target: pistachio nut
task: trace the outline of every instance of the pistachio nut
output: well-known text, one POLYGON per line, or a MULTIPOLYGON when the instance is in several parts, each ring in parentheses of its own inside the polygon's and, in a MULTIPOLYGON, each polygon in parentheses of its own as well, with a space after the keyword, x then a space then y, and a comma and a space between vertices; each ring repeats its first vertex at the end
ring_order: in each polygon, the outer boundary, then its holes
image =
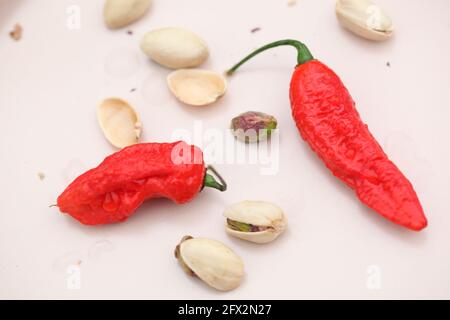
POLYGON ((122 148, 137 143, 140 137, 142 129, 142 125, 136 112, 126 101, 118 98, 107 98, 98 106, 97 115, 98 122, 105 136, 109 142, 117 148, 122 148))
POLYGON ((113 29, 121 28, 130 24, 138 20, 146 13, 149 8, 151 4, 151 0, 106 0, 104 7, 104 19, 106 24, 108 28, 113 29))
POLYGON ((174 27, 169 27, 153 30, 145 34, 141 42, 141 49, 149 58, 166 67, 176 69, 196 67, 200 65, 208 58, 209 52, 205 41, 191 31, 182 28, 174 27))
POLYGON ((393 25, 391 20, 383 9, 370 0, 338 0, 336 4, 336 14, 339 21, 343 27, 356 34, 367 39, 375 41, 381 41, 389 39, 393 32, 393 25))
POLYGON ((277 205, 263 201, 243 201, 232 205, 225 210, 224 215, 227 219, 226 228, 226 232, 230 235, 245 240, 256 243, 267 243, 274 240, 285 230, 287 222, 286 218, 282 210, 277 205))
POLYGON ((272 130, 276 129, 277 125, 277 121, 275 117, 261 112, 252 111, 248 111, 232 119, 231 124, 231 128, 236 138, 241 141, 248 143, 253 142, 257 142, 262 141, 268 138, 271 134, 272 130))
POLYGON ((225 78, 219 74, 208 70, 198 69, 181 69, 172 72, 167 76, 167 81, 170 91, 175 95, 177 99, 186 104, 194 106, 201 106, 208 105, 216 101, 225 94, 227 86, 225 78))
POLYGON ((177 246, 175 250, 175 256, 179 261, 181 265, 187 274, 192 276, 196 276, 215 289, 222 291, 228 291, 237 288, 240 284, 244 275, 244 266, 240 257, 229 248, 220 242, 214 240, 203 238, 194 238, 190 236, 185 236, 177 246))

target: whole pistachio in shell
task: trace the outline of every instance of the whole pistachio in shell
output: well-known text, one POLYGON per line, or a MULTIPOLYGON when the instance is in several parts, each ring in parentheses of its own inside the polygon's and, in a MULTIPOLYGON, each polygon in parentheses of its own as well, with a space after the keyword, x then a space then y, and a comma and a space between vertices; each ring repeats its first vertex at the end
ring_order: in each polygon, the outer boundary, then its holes
POLYGON ((343 27, 356 34, 364 38, 375 41, 383 41, 389 39, 393 32, 393 25, 391 19, 382 8, 370 0, 338 0, 336 4, 336 14, 339 21, 343 27))
POLYGON ((123 27, 128 25, 136 21, 142 17, 148 10, 151 4, 151 0, 106 0, 104 7, 104 19, 107 27, 111 29, 115 29, 123 27))
POLYGON ((187 274, 192 276, 196 276, 215 289, 222 291, 228 291, 237 288, 240 284, 244 275, 244 266, 241 258, 228 247, 218 241, 204 238, 194 238, 190 236, 185 236, 177 246, 175 250, 175 256, 179 261, 181 265, 187 274))
POLYGON ((282 210, 277 205, 263 201, 243 201, 232 205, 225 210, 224 215, 227 219, 226 228, 226 232, 230 235, 245 240, 256 243, 267 243, 274 240, 285 230, 287 222, 286 218, 282 210))
POLYGON ((209 57, 209 51, 206 42, 194 33, 186 29, 177 27, 168 27, 164 28, 156 29, 145 34, 141 42, 141 50, 150 58, 160 64, 168 68, 175 69, 198 67, 209 57))
POLYGON ((275 117, 262 112, 252 111, 248 111, 232 119, 231 124, 231 128, 236 138, 241 141, 248 143, 257 142, 262 141, 268 138, 271 134, 272 130, 276 129, 277 125, 277 121, 275 117))

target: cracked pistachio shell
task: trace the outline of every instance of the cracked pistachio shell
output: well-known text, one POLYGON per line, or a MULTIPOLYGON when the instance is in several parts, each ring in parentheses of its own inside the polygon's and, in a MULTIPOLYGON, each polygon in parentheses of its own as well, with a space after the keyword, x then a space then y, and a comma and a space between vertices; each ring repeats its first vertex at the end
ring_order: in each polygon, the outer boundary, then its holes
POLYGON ((389 39, 393 32, 393 25, 391 20, 383 9, 370 0, 338 0, 336 4, 336 14, 339 21, 343 27, 356 34, 364 38, 375 41, 381 41, 389 39))
POLYGON ((214 102, 224 95, 226 91, 227 85, 225 78, 221 75, 211 71, 200 69, 182 69, 171 72, 167 77, 167 81, 170 91, 183 103, 194 106, 202 106, 210 104, 214 102))
POLYGON ((228 247, 219 241, 203 238, 198 238, 184 237, 176 250, 176 255, 185 269, 189 269, 188 274, 195 275, 210 286, 221 291, 228 291, 237 288, 240 284, 244 275, 244 266, 241 258, 228 247))
POLYGON ((277 205, 263 201, 243 201, 232 205, 225 210, 224 216, 228 219, 242 223, 259 227, 266 227, 266 229, 262 231, 247 232, 235 230, 231 228, 226 223, 226 232, 230 235, 245 240, 256 243, 267 243, 274 240, 285 230, 287 222, 286 218, 282 210, 277 205))
POLYGON ((148 10, 151 4, 151 0, 106 0, 104 7, 104 19, 106 24, 108 28, 113 29, 121 28, 130 24, 140 19, 148 10))
POLYGON ((145 34, 141 42, 141 49, 149 58, 166 67, 173 69, 177 69, 197 67, 203 63, 208 58, 209 54, 208 48, 204 40, 191 31, 182 28, 174 27, 165 28, 153 30, 145 34))
POLYGON ((107 140, 113 145, 118 148, 122 148, 137 143, 141 134, 141 130, 142 126, 140 122, 139 117, 133 108, 124 100, 117 98, 107 98, 98 106, 97 115, 98 122, 107 140))

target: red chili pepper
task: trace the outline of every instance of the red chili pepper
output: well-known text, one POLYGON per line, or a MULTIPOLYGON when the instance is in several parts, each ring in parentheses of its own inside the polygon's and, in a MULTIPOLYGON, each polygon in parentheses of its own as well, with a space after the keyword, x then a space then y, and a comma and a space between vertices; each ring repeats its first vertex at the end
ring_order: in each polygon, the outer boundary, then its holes
POLYGON ((57 199, 57 205, 61 212, 67 213, 82 223, 88 225, 106 224, 126 220, 145 200, 160 197, 168 198, 179 204, 187 202, 194 198, 204 186, 226 191, 226 184, 213 168, 207 167, 219 178, 220 183, 216 181, 212 175, 208 174, 204 164, 201 150, 184 142, 176 142, 174 143, 146 143, 133 145, 123 149, 109 156, 97 167, 88 171, 75 179, 57 199))
POLYGON ((262 47, 253 52, 227 72, 231 74, 245 62, 261 52, 274 47, 287 45, 295 47, 298 53, 297 64, 291 80, 290 95, 292 113, 300 133, 335 176, 342 180, 350 187, 355 190, 357 195, 362 202, 393 222, 413 230, 421 230, 428 224, 420 203, 411 184, 395 165, 390 161, 359 116, 352 98, 338 76, 324 64, 314 58, 304 44, 295 40, 281 40, 262 47))

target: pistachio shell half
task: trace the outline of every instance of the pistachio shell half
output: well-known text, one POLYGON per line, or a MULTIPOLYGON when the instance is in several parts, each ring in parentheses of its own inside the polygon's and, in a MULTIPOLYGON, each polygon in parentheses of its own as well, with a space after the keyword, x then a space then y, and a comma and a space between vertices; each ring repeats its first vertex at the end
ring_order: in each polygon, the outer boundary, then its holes
POLYGON ((192 276, 196 276, 215 289, 222 291, 228 291, 237 288, 240 284, 244 275, 244 266, 241 258, 228 247, 218 241, 204 238, 193 238, 190 236, 185 236, 175 250, 175 256, 179 261, 185 271, 192 276))
POLYGON ((132 23, 136 21, 142 17, 146 13, 149 8, 151 4, 151 0, 106 0, 104 7, 104 19, 106 24, 108 28, 114 29, 123 27, 132 23))
POLYGON ((336 4, 336 14, 339 21, 343 27, 356 34, 364 38, 375 41, 381 41, 389 39, 392 35, 393 31, 393 25, 391 20, 383 9, 370 0, 338 0, 336 4))
POLYGON ((170 90, 180 101, 186 104, 196 106, 202 106, 210 104, 214 102, 226 93, 227 84, 225 78, 219 74, 211 71, 200 69, 180 69, 169 74, 167 78, 167 82, 170 90))
POLYGON ((117 98, 107 98, 98 106, 97 115, 98 122, 105 136, 109 142, 117 148, 122 148, 137 143, 141 134, 142 126, 136 111, 124 100, 117 98))
POLYGON ((243 201, 232 205, 225 210, 224 215, 227 219, 226 228, 226 232, 230 235, 245 240, 256 243, 267 243, 274 240, 285 230, 287 222, 286 218, 282 210, 274 204, 263 201, 243 201))
POLYGON ((168 27, 166 28, 157 29, 146 33, 141 42, 141 49, 149 58, 166 67, 174 69, 197 67, 203 63, 208 58, 209 54, 208 48, 204 40, 191 31, 182 28, 174 27, 168 27))

